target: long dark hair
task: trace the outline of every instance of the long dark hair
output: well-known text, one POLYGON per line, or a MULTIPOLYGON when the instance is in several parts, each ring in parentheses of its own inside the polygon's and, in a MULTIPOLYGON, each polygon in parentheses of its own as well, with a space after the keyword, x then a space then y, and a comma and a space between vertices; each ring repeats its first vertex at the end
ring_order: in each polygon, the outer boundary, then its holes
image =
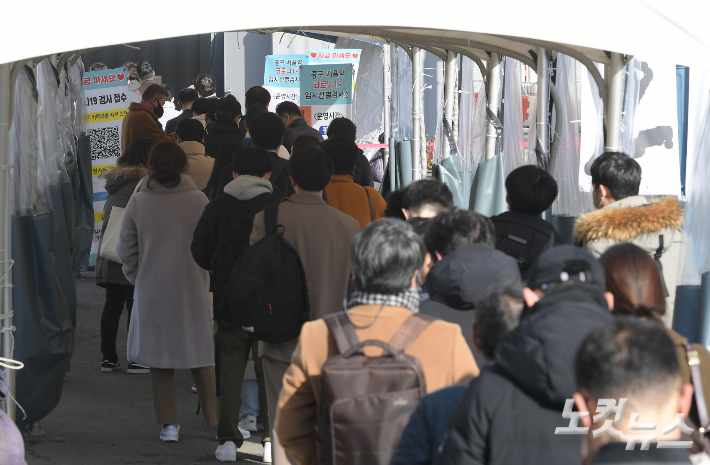
POLYGON ((155 143, 153 139, 147 137, 143 137, 134 140, 126 149, 122 155, 118 158, 117 163, 120 163, 138 166, 147 166, 148 154, 155 143))
POLYGON ((604 270, 606 278, 607 290, 614 295, 614 306, 613 313, 618 316, 630 316, 660 321, 666 310, 666 299, 661 274, 656 262, 651 258, 649 254, 637 246, 629 243, 624 243, 610 248, 599 258, 604 270))
POLYGON ((148 173, 149 177, 148 184, 148 188, 153 189, 150 185, 150 180, 155 180, 166 187, 171 188, 180 184, 181 178, 181 174, 186 172, 188 167, 187 157, 184 151, 175 143, 168 141, 164 141, 155 145, 150 152, 148 163, 148 173))

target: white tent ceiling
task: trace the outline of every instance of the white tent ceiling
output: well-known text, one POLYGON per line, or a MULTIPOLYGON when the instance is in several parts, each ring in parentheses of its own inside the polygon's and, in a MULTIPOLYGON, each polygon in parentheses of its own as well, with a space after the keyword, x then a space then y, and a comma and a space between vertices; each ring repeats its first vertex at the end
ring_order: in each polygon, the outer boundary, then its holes
POLYGON ((320 5, 297 4, 289 0, 277 0, 251 5, 247 2, 230 0, 212 0, 198 5, 192 0, 173 0, 161 2, 119 3, 77 1, 24 0, 5 3, 3 8, 5 20, 0 36, 4 45, 0 50, 0 64, 60 53, 117 44, 204 33, 228 31, 310 30, 348 35, 348 31, 385 38, 397 34, 422 44, 429 43, 443 49, 446 43, 477 49, 479 58, 487 58, 482 50, 503 49, 528 57, 527 50, 548 43, 563 44, 594 61, 607 62, 604 50, 639 56, 665 56, 679 64, 710 68, 710 30, 705 23, 710 14, 710 2, 703 0, 541 0, 534 2, 515 0, 452 0, 438 4, 419 0, 405 3, 389 0, 360 0, 356 3, 320 5), (188 20, 166 21, 173 13, 188 20))

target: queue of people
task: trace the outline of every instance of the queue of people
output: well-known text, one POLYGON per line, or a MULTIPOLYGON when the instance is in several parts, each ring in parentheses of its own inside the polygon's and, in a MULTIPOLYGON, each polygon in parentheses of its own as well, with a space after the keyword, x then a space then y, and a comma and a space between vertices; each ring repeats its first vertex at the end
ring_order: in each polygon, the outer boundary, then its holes
POLYGON ((178 441, 179 429, 173 370, 191 369, 207 427, 217 425, 217 460, 236 461, 239 448, 261 418, 265 463, 472 464, 690 463, 691 453, 704 454, 702 432, 709 427, 704 386, 710 384, 710 355, 703 347, 690 344, 668 324, 682 209, 673 198, 650 202, 638 195, 641 172, 637 162, 622 153, 604 153, 591 166, 596 211, 578 219, 578 245, 568 245, 540 214, 551 207, 558 193, 555 179, 539 167, 525 166, 511 172, 506 182, 509 212, 491 218, 453 206, 453 195, 443 183, 432 179, 419 180, 384 199, 373 184, 356 143, 356 126, 344 117, 333 120, 325 141, 304 125, 295 105, 284 101, 270 114, 268 90, 257 86, 247 91, 244 115, 236 97, 211 98, 209 78, 197 78, 202 87, 178 92, 184 112, 167 124, 176 131, 167 135, 157 119, 168 93, 157 83, 144 86, 140 103, 132 103, 124 125, 124 152, 116 168, 105 174, 108 195, 104 226, 115 208, 123 209, 118 250, 121 263, 98 257, 96 283, 106 288, 106 303, 102 317, 102 372, 121 369, 114 342, 124 304, 129 314, 128 371, 150 373, 156 417, 162 441, 178 441), (679 441, 680 433, 662 429, 679 415, 694 426, 694 449, 662 449, 665 441, 679 441), (594 415, 609 399, 628 399, 625 410, 617 410, 614 434, 601 437, 592 430, 606 425, 594 415), (659 423, 650 450, 624 450, 638 421, 659 423), (244 388, 250 363, 256 377, 254 390, 244 388), (245 404, 258 405, 258 414, 244 412, 245 404), (571 426, 582 428, 574 433, 554 434, 571 426), (280 289, 298 289, 284 296, 280 289))

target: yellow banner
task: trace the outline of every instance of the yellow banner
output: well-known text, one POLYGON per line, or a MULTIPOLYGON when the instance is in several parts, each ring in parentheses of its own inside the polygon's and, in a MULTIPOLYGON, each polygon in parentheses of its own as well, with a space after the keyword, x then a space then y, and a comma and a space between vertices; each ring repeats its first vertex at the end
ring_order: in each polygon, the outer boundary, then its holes
POLYGON ((116 164, 108 164, 110 165, 94 166, 92 168, 92 177, 96 177, 100 176, 103 172, 113 168, 116 167, 116 164))
POLYGON ((95 223, 99 223, 103 222, 103 211, 96 211, 98 212, 94 212, 95 219, 95 223))
POLYGON ((128 112, 127 108, 122 109, 107 111, 98 111, 100 112, 87 113, 85 117, 85 124, 99 123, 120 120, 122 120, 128 112))

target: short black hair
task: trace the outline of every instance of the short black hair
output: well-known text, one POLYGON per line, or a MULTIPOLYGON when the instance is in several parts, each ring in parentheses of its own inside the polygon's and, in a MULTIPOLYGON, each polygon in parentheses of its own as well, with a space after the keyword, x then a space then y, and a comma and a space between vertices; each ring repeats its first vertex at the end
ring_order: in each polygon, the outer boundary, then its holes
POLYGON ((216 93, 216 80, 210 75, 202 74, 195 78, 194 84, 195 88, 198 92, 198 93, 204 97, 208 97, 216 93))
POLYGON ((557 181, 546 171, 535 165, 526 165, 513 170, 508 176, 505 182, 510 210, 515 212, 535 215, 539 215, 550 207, 556 198, 558 193, 557 181))
POLYGON ((615 399, 632 397, 636 395, 642 398, 648 395, 668 394, 680 381, 680 368, 674 344, 664 328, 656 323, 630 318, 615 318, 593 329, 584 339, 576 355, 575 368, 577 386, 579 390, 586 390, 595 400, 611 398, 615 399))
POLYGON ((359 150, 353 139, 343 136, 333 136, 321 143, 320 148, 329 154, 333 162, 334 170, 334 174, 343 175, 352 175, 359 152, 359 150))
POLYGON ((642 173, 640 165, 633 159, 624 153, 616 152, 605 152, 594 161, 591 167, 592 184, 598 188, 601 184, 609 189, 614 199, 619 200, 632 196, 638 195, 639 191, 642 173))
POLYGON ((288 162, 288 168, 290 175, 295 183, 303 190, 313 192, 317 192, 322 190, 330 183, 333 172, 333 164, 329 155, 319 148, 314 147, 305 150, 299 153, 292 155, 288 162))
POLYGON ((216 121, 234 121, 241 113, 241 105, 237 99, 233 97, 228 98, 226 97, 219 100, 217 104, 216 111, 216 121))
POLYGON ((406 188, 402 202, 402 208, 412 211, 416 214, 425 206, 430 206, 440 211, 453 207, 453 194, 447 186, 438 180, 430 179, 422 179, 412 183, 406 188))
POLYGON ((154 70, 151 64, 147 61, 143 61, 138 64, 137 68, 137 72, 138 76, 141 80, 150 80, 154 75, 154 70))
POLYGON ((333 119, 327 129, 327 136, 328 138, 339 135, 345 136, 355 141, 357 133, 357 128, 355 124, 350 119, 343 117, 339 117, 334 119, 333 119))
POLYGON ((472 211, 459 209, 454 209, 441 213, 433 218, 424 237, 424 241, 428 251, 434 260, 437 252, 445 256, 462 246, 473 243, 486 243, 495 249, 496 243, 495 230, 492 221, 488 217, 472 211))
POLYGON ((404 195, 404 189, 399 189, 388 193, 384 196, 387 203, 387 207, 385 211, 385 217, 396 218, 402 220, 407 220, 402 211, 402 206, 404 195))
POLYGON ((245 147, 234 154, 232 162, 232 169, 241 176, 246 175, 262 177, 267 173, 271 172, 272 168, 272 164, 270 154, 266 149, 255 147, 245 147))
POLYGON ((254 86, 249 89, 245 94, 245 101, 248 107, 254 104, 260 104, 268 107, 271 100, 271 95, 268 90, 261 86, 254 86))
POLYGON ((152 139, 147 137, 142 137, 136 139, 127 147, 122 155, 118 158, 117 163, 122 163, 139 166, 137 165, 147 166, 148 159, 150 150, 156 142, 152 139))
POLYGON ((214 98, 206 99, 206 107, 205 116, 211 120, 216 122, 216 114, 217 108, 219 101, 219 99, 214 98))
POLYGON ((423 217, 413 217, 406 220, 406 221, 413 229, 417 234, 423 238, 429 225, 431 222, 431 218, 423 217))
POLYGON ((248 127, 252 142, 255 146, 270 150, 275 150, 281 145, 284 133, 284 125, 282 120, 276 114, 268 112, 264 112, 254 117, 248 123, 248 127))
POLYGON ((277 115, 282 116, 285 114, 289 114, 289 115, 301 117, 302 113, 298 105, 293 102, 289 101, 283 101, 277 105, 275 111, 277 115))
POLYGON ((168 94, 166 97, 166 101, 170 101, 174 96, 174 92, 173 87, 167 84, 163 84, 163 88, 165 89, 168 94))
POLYGON ((477 337, 484 356, 487 360, 494 360, 497 346, 519 323, 524 307, 523 288, 521 283, 509 284, 499 285, 494 288, 485 296, 476 303, 476 310, 475 321, 477 328, 477 337))
POLYGON ((95 62, 97 63, 93 63, 90 67, 90 71, 97 71, 106 70, 109 68, 104 63, 100 62, 95 62))
POLYGON ((198 98, 198 99, 194 101, 191 108, 192 108, 193 112, 199 115, 203 115, 206 113, 207 109, 207 100, 209 99, 203 98, 198 98))
POLYGON ((188 118, 180 120, 177 125, 175 131, 182 141, 195 141, 203 144, 204 136, 204 128, 201 122, 197 120, 188 118))

